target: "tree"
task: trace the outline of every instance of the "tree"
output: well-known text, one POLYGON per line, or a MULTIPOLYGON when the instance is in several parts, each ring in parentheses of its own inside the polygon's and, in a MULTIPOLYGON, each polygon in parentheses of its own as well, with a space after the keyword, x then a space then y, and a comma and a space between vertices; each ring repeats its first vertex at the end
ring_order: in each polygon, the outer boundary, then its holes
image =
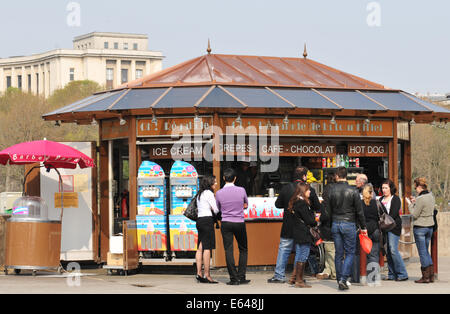
MULTIPOLYGON (((87 80, 82 81, 75 81, 71 82, 61 89, 55 91, 48 99, 48 113, 57 109, 71 104, 88 97, 97 92, 101 91, 101 87, 98 83, 87 80)), ((98 126, 81 126, 71 123, 73 124, 63 124, 59 127, 55 127, 49 139, 56 141, 98 141, 98 126)))
MULTIPOLYGON (((24 93, 17 89, 9 89, 5 94, 0 97, 0 150, 19 143, 38 140, 46 139, 54 141, 98 141, 98 127, 90 126, 79 126, 75 124, 64 124, 60 127, 56 127, 54 122, 47 122, 42 119, 43 115, 63 106, 70 104, 87 97, 100 90, 101 87, 96 83, 91 81, 75 81, 70 83, 63 89, 56 90, 48 100, 38 96, 28 93, 24 93)), ((0 167, 0 191, 21 191, 24 172, 23 167, 13 166, 0 167)))
POLYGON ((434 127, 430 125, 416 125, 412 127, 411 135, 412 153, 412 172, 413 178, 425 176, 429 182, 429 189, 434 193, 438 205, 442 208, 446 207, 450 199, 450 131, 444 128, 434 127))

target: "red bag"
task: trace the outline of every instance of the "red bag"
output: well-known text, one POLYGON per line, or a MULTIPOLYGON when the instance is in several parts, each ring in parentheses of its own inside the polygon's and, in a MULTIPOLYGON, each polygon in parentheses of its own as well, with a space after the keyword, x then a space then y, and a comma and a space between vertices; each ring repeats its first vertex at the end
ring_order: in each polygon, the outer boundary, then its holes
POLYGON ((372 241, 367 235, 360 233, 359 236, 361 250, 365 252, 366 254, 370 254, 370 253, 372 249, 372 245, 373 245, 372 241))

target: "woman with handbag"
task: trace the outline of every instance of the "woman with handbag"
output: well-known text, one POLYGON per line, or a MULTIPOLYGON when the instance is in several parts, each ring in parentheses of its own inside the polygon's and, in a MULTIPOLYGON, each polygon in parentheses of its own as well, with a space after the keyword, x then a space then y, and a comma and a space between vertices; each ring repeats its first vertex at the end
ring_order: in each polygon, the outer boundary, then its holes
POLYGON ((413 231, 416 244, 420 259, 422 278, 414 282, 416 283, 427 283, 434 282, 434 268, 433 261, 429 252, 429 247, 433 233, 435 224, 434 218, 435 202, 433 194, 428 191, 426 179, 422 177, 414 179, 415 189, 418 195, 417 198, 412 198, 411 200, 410 211, 413 216, 413 220, 414 224, 413 231))
POLYGON ((367 184, 363 187, 362 194, 363 199, 362 201, 362 205, 366 222, 368 234, 369 237, 372 241, 372 248, 370 252, 367 256, 367 264, 371 271, 367 273, 367 278, 372 278, 376 280, 378 276, 370 276, 371 272, 377 270, 372 266, 372 262, 373 263, 379 264, 381 232, 378 224, 379 220, 378 210, 377 203, 376 199, 373 199, 373 187, 371 184, 367 184))
POLYGON ((201 181, 198 194, 196 196, 197 200, 198 216, 196 227, 198 231, 198 248, 196 254, 197 275, 196 280, 201 283, 206 283, 215 284, 219 282, 213 280, 210 275, 210 259, 212 250, 215 249, 215 232, 214 228, 215 220, 214 216, 219 214, 219 210, 217 206, 214 194, 214 191, 217 185, 216 177, 212 176, 204 176, 201 181), (204 277, 202 274, 202 264, 204 267, 204 277))
POLYGON ((304 288, 311 288, 311 286, 306 284, 304 280, 304 271, 310 252, 310 248, 313 241, 310 228, 318 226, 313 212, 310 208, 310 186, 306 183, 301 182, 297 184, 296 190, 289 202, 288 208, 294 215, 293 236, 295 244, 296 252, 294 265, 295 269, 294 273, 295 277, 290 279, 289 283, 294 284, 295 282, 295 287, 304 288))
POLYGON ((395 220, 395 227, 386 233, 387 241, 387 246, 388 274, 387 280, 404 281, 408 280, 408 274, 404 263, 399 251, 399 242, 402 229, 402 221, 400 216, 401 204, 400 198, 395 194, 397 190, 392 180, 388 179, 382 183, 382 189, 383 195, 380 199, 383 209, 387 214, 395 220))

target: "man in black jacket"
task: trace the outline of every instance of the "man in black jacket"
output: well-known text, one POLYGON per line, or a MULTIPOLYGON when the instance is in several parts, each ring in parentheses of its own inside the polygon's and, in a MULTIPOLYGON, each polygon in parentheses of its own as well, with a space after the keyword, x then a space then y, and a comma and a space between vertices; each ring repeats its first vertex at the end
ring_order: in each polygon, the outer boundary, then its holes
MULTIPOLYGON (((281 191, 275 203, 276 208, 284 208, 283 221, 281 232, 279 248, 274 276, 268 280, 268 283, 285 283, 286 281, 285 272, 289 257, 293 249, 294 245, 293 232, 294 216, 288 209, 289 202, 294 193, 298 183, 302 182, 306 182, 308 170, 306 167, 300 166, 295 169, 293 176, 293 182, 284 186, 281 191)), ((310 196, 311 208, 313 211, 320 212, 321 205, 315 190, 310 188, 311 192, 310 196)), ((295 268, 291 279, 295 278, 295 268)))
POLYGON ((335 266, 339 290, 348 290, 347 280, 351 274, 355 252, 357 236, 357 225, 361 228, 361 232, 367 234, 365 218, 360 198, 358 191, 347 183, 347 171, 345 167, 339 167, 337 170, 337 182, 330 188, 328 197, 325 201, 327 210, 328 210, 332 220, 332 227, 331 231, 335 245, 335 266))

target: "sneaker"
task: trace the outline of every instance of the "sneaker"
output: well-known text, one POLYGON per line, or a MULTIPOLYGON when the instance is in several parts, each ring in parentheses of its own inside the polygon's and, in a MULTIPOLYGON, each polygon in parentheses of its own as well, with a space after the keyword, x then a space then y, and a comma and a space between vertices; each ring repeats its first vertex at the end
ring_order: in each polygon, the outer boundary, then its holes
POLYGON ((348 290, 349 288, 346 282, 342 280, 338 282, 338 286, 339 290, 348 290))
POLYGON ((286 283, 286 280, 278 279, 274 277, 269 279, 266 281, 269 283, 286 283))
POLYGON ((346 284, 348 287, 351 286, 351 282, 347 280, 346 283, 346 284))

